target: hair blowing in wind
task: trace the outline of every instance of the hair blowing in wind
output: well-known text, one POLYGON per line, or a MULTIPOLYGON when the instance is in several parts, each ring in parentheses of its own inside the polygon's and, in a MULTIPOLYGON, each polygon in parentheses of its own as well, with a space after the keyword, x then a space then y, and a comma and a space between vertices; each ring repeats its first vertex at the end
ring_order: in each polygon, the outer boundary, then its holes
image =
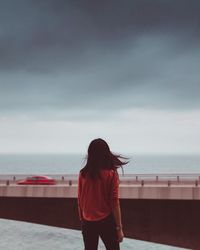
POLYGON ((107 143, 103 139, 99 138, 98 139, 94 139, 90 144, 88 148, 88 152, 86 165, 84 167, 81 171, 82 176, 85 177, 86 175, 94 179, 99 176, 99 171, 102 169, 111 169, 115 170, 119 167, 121 167, 126 164, 128 163, 127 158, 117 154, 113 154, 110 150, 110 149, 107 143))

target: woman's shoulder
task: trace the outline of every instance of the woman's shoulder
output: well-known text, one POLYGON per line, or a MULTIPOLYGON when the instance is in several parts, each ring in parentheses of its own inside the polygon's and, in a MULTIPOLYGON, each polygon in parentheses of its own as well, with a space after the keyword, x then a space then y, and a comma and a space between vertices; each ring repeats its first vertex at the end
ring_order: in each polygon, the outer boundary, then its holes
POLYGON ((103 169, 102 168, 101 173, 106 176, 112 177, 116 175, 118 175, 118 174, 117 170, 111 169, 103 169))

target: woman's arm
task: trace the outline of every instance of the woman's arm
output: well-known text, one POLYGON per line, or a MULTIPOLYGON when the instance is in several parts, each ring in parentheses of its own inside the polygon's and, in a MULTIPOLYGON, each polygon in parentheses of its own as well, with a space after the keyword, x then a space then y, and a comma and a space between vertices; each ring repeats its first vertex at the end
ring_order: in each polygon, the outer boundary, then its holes
POLYGON ((79 204, 78 205, 78 208, 79 218, 81 222, 83 220, 82 211, 79 204))
POLYGON ((113 209, 113 214, 115 219, 116 227, 120 228, 121 229, 122 228, 121 213, 120 204, 119 204, 114 208, 113 209))
POLYGON ((120 205, 119 202, 117 206, 113 208, 113 213, 116 225, 116 228, 118 237, 118 241, 121 242, 123 240, 124 234, 122 228, 121 213, 120 205))
POLYGON ((122 230, 122 226, 121 211, 119 200, 119 177, 117 171, 115 171, 113 176, 112 185, 111 199, 112 205, 112 211, 114 216, 116 227, 119 243, 120 242, 123 240, 124 235, 122 230))

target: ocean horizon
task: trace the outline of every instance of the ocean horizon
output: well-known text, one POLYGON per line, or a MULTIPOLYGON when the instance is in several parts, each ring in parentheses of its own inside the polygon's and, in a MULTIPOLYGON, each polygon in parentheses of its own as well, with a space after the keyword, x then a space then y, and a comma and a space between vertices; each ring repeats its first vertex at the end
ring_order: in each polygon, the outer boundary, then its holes
MULTIPOLYGON (((4 154, 0 153, 0 174, 30 174, 34 173, 39 174, 43 173, 56 174, 78 174, 80 170, 84 165, 86 161, 86 155, 80 154, 13 154, 4 154)), ((123 167, 124 173, 131 174, 129 173, 138 174, 161 174, 165 173, 170 174, 179 174, 200 173, 200 154, 188 155, 175 154, 173 155, 165 154, 167 155, 145 154, 146 155, 138 154, 124 155, 129 158, 129 163, 123 167)), ((119 173, 123 171, 119 167, 119 173)))

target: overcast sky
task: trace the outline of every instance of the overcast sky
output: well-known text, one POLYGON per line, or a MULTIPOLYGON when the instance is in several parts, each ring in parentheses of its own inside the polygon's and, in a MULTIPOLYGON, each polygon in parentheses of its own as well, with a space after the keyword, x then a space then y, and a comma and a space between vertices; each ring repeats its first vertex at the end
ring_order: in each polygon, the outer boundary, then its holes
POLYGON ((43 153, 47 152, 58 153, 85 153, 89 142, 94 138, 101 137, 108 141, 113 152, 123 153, 160 153, 189 154, 200 153, 200 14, 200 0, 138 0, 88 1, 76 0, 71 1, 63 0, 0 0, 0 152, 33 153, 43 153))

